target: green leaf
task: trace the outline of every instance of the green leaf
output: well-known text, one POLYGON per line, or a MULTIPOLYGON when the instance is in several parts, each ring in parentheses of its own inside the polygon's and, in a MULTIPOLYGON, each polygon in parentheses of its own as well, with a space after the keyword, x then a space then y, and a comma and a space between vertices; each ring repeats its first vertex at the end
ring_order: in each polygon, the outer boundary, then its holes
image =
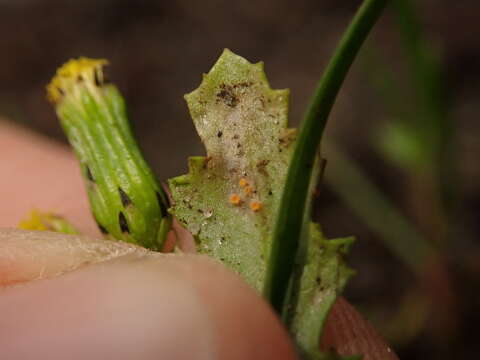
POLYGON ((207 157, 194 157, 189 160, 189 174, 172 179, 169 183, 174 203, 172 209, 174 215, 195 237, 198 243, 198 251, 221 260, 228 266, 243 276, 248 283, 261 291, 270 247, 271 233, 278 209, 296 131, 287 128, 288 90, 271 90, 263 69, 263 63, 252 64, 226 49, 210 72, 205 75, 199 88, 185 97, 197 131, 206 147, 207 157))

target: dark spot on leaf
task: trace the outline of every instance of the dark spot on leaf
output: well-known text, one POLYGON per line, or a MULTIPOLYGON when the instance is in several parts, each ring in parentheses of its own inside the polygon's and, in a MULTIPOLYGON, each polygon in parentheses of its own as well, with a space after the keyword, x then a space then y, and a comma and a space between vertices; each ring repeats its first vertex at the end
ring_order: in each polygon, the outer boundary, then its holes
POLYGON ((222 131, 218 131, 217 136, 219 138, 221 138, 223 134, 223 132, 222 131))
POLYGON ((158 204, 160 209, 161 215, 163 217, 167 217, 168 213, 167 208, 168 206, 161 194, 157 191, 156 194, 158 204))
POLYGON ((297 133, 296 129, 285 129, 284 131, 278 140, 279 143, 282 147, 287 148, 296 140, 297 133))
POLYGON ((270 160, 264 159, 262 160, 261 160, 257 163, 257 167, 264 167, 268 165, 269 161, 270 160))
POLYGON ((266 170, 266 166, 267 166, 269 162, 270 161, 266 159, 258 161, 256 166, 257 166, 258 171, 264 175, 268 175, 267 171, 266 170))
POLYGON ((100 79, 97 69, 94 69, 93 74, 94 72, 94 81, 96 86, 100 87, 102 85, 100 79))
POLYGON ((83 79, 84 80, 82 75, 80 73, 77 77, 77 82, 81 83, 82 81, 83 83, 83 79))
POLYGON ((123 212, 119 212, 118 219, 119 225, 122 233, 130 233, 130 230, 128 225, 127 220, 123 212))
POLYGON ((88 165, 85 166, 85 171, 87 179, 92 182, 95 182, 95 180, 90 169, 88 165))
POLYGON ((221 90, 216 94, 217 97, 222 99, 226 105, 233 108, 234 107, 238 104, 239 100, 235 94, 232 86, 224 84, 221 84, 220 87, 221 90))
POLYGON ((240 87, 247 88, 245 87, 249 87, 254 84, 252 83, 254 82, 245 82, 247 81, 239 83, 233 85, 233 89, 234 87, 235 89, 240 87))
POLYGON ((98 226, 102 234, 108 234, 108 230, 101 225, 99 223, 98 226))
POLYGON ((236 133, 233 137, 233 139, 236 139, 234 140, 239 139, 239 135, 237 134, 236 133))
POLYGON ((63 89, 59 87, 57 87, 58 92, 63 96, 65 95, 65 93, 63 89))
POLYGON ((265 100, 263 96, 262 96, 259 98, 262 105, 262 108, 265 108, 265 100))
POLYGON ((188 201, 185 199, 182 200, 182 201, 187 207, 187 208, 191 210, 193 208, 189 201, 188 201))
POLYGON ((132 202, 130 198, 124 190, 120 187, 118 187, 118 189, 122 204, 124 208, 125 208, 132 204, 132 202))
POLYGON ((107 229, 103 226, 101 225, 97 219, 95 219, 95 221, 98 227, 102 234, 107 234, 109 233, 107 229))
POLYGON ((273 194, 272 190, 269 190, 268 195, 271 195, 269 196, 273 195, 273 194))
POLYGON ((210 156, 208 156, 204 158, 203 167, 202 165, 203 169, 207 169, 209 164, 212 159, 212 157, 210 156))

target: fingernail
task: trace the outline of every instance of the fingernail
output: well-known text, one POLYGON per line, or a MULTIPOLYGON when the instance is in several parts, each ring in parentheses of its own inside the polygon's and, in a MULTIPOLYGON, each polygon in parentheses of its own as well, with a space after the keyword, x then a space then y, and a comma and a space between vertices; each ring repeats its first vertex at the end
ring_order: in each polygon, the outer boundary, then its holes
POLYGON ((0 287, 35 280, 54 277, 86 265, 104 261, 131 253, 147 251, 146 250, 123 242, 111 241, 44 231, 28 231, 16 229, 0 229, 0 287))

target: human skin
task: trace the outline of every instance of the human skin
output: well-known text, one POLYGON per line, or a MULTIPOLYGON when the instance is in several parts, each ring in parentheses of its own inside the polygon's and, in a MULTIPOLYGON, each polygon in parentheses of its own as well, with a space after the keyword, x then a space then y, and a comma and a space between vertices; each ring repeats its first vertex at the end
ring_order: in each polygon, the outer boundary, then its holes
MULTIPOLYGON (((68 149, 0 119, 0 227, 13 227, 34 208, 61 213, 88 237, 72 238, 61 234, 0 230, 0 349, 3 359, 140 359, 295 359, 293 347, 284 329, 268 305, 236 275, 212 259, 198 255, 162 255, 123 243, 102 240, 90 215, 79 169, 73 156, 68 149)), ((397 359, 374 329, 343 299, 338 300, 327 322, 322 344, 323 348, 334 349, 342 354, 366 354, 365 359, 397 359)))

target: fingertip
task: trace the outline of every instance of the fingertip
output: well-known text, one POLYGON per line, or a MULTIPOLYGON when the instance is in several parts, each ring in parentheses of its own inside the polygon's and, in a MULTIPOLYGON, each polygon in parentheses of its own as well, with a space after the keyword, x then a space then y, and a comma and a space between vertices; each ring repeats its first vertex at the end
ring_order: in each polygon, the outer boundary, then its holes
MULTIPOLYGON (((172 351, 190 349, 203 349, 198 357, 177 354, 190 359, 218 358, 241 359, 295 359, 293 346, 275 314, 259 295, 237 276, 212 259, 197 255, 167 255, 156 253, 125 243, 54 233, 3 229, 0 233, 0 285, 56 277, 50 280, 29 282, 26 286, 2 292, 0 303, 2 321, 0 332, 8 330, 10 324, 18 328, 17 333, 41 331, 42 323, 50 324, 50 333, 60 332, 68 335, 71 329, 81 326, 99 334, 114 342, 125 336, 120 327, 137 326, 141 334, 143 325, 154 329, 155 337, 134 338, 138 342, 145 341, 145 348, 154 351, 172 351), (78 320, 75 315, 80 310, 85 316, 78 320), (92 319, 103 320, 95 325, 92 319), (58 327, 58 323, 64 324, 62 329, 58 327), (178 346, 170 346, 173 340, 178 346), (209 357, 200 357, 209 352, 209 357)), ((329 315, 321 343, 323 349, 335 351, 342 355, 365 354, 365 360, 396 360, 396 356, 369 322, 365 321, 344 299, 339 298, 329 315)), ((43 351, 48 351, 46 344, 53 339, 43 338, 43 351)), ((90 335, 83 333, 84 341, 89 341, 90 335)), ((111 351, 99 345, 98 351, 111 351)), ((8 341, 19 341, 16 336, 8 341)), ((125 346, 133 345, 126 341, 125 346)), ((68 337, 63 341, 68 344, 68 337)))
POLYGON ((257 292, 248 285, 237 275, 228 270, 220 263, 205 256, 187 254, 183 259, 176 257, 172 257, 173 261, 177 262, 183 270, 184 281, 194 286, 210 317, 210 321, 214 326, 214 332, 217 338, 217 359, 267 359, 290 360, 296 359, 294 348, 288 335, 279 319, 270 307, 257 292))
POLYGON ((2 169, 2 175, 0 179, 0 187, 2 191, 2 203, 9 206, 0 206, 0 227, 14 227, 35 208, 41 211, 53 212, 63 216, 70 221, 82 232, 91 235, 98 235, 98 228, 89 214, 89 207, 78 165, 71 151, 67 148, 27 129, 13 124, 4 119, 0 119, 0 143, 2 147, 0 154, 0 161, 2 169))
POLYGON ((35 273, 46 264, 42 279, 3 289, 0 298, 0 347, 7 358, 16 358, 83 359, 159 359, 267 359, 291 360, 295 358, 294 351, 287 334, 280 322, 260 296, 237 276, 212 259, 197 255, 167 255, 145 251, 123 251, 114 246, 129 248, 129 244, 46 232, 30 232, 12 230, 3 232, 5 247, 0 248, 0 267, 9 261, 17 270, 30 265, 29 274, 35 273), (44 274, 49 273, 63 275, 47 278, 44 274), (72 264, 82 264, 72 271, 72 264))

